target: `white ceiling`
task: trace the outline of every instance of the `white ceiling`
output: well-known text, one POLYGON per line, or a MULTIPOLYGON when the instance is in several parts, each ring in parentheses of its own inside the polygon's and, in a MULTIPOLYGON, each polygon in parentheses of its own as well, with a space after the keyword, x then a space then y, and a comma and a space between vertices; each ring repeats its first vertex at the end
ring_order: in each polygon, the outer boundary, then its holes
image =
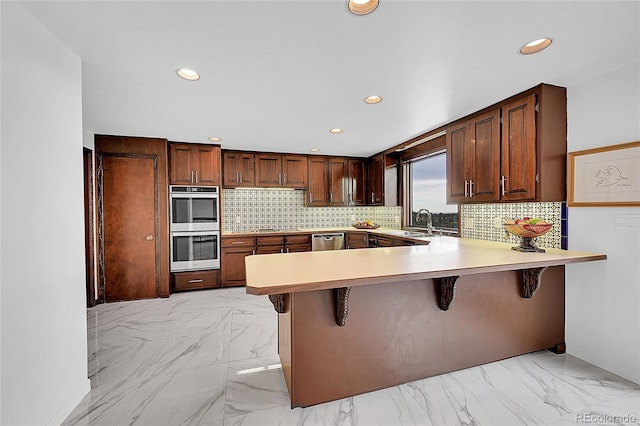
POLYGON ((552 1, 415 1, 383 0, 372 14, 365 16, 350 15, 343 0, 301 1, 28 1, 23 4, 83 60, 83 107, 85 132, 137 136, 162 137, 174 141, 206 143, 209 136, 219 136, 222 148, 307 153, 311 147, 319 147, 322 154, 368 156, 543 82, 568 87, 640 60, 640 2, 636 1, 552 1), (552 46, 537 55, 523 56, 517 52, 525 42, 545 36, 554 39, 552 46), (197 83, 180 80, 174 71, 181 67, 196 69, 202 77, 197 83), (366 105, 362 99, 374 93, 383 97, 382 104, 366 105), (345 129, 341 135, 328 133, 334 126, 345 129))

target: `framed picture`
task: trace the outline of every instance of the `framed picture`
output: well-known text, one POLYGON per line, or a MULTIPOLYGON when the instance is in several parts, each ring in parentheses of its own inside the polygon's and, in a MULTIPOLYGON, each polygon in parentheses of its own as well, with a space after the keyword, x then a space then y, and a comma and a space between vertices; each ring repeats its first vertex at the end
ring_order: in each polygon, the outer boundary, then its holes
POLYGON ((567 203, 568 207, 591 206, 640 206, 640 141, 568 153, 568 199, 567 203))

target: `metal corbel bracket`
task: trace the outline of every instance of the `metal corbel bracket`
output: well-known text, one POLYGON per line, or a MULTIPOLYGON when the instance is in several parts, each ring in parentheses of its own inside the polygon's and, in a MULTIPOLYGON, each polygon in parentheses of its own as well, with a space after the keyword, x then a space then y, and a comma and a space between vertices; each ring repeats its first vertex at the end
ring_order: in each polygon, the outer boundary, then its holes
POLYGON ((335 289, 336 299, 336 322, 338 326, 343 327, 345 324, 348 313, 348 303, 351 287, 344 287, 335 289))
POLYGON ((545 267, 538 268, 534 268, 526 269, 522 270, 522 285, 521 298, 531 298, 540 286, 541 282, 541 276, 543 272, 548 268, 545 267))
POLYGON ((274 307, 275 311, 281 314, 286 312, 286 308, 285 304, 286 294, 273 294, 275 295, 270 295, 268 296, 270 300, 274 307))
POLYGON ((443 311, 447 311, 449 308, 455 296, 455 284, 459 277, 460 276, 450 276, 448 277, 436 278, 435 281, 438 287, 438 304, 439 308, 443 311))

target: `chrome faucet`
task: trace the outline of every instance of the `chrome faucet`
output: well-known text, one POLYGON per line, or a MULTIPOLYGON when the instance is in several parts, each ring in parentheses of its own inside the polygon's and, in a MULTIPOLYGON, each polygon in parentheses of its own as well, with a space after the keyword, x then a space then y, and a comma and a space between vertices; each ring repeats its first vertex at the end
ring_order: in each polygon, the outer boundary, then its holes
POLYGON ((426 216, 426 220, 427 234, 428 236, 432 236, 433 234, 432 213, 428 210, 423 208, 423 209, 418 210, 416 214, 416 222, 420 223, 421 222, 423 221, 421 217, 426 216))

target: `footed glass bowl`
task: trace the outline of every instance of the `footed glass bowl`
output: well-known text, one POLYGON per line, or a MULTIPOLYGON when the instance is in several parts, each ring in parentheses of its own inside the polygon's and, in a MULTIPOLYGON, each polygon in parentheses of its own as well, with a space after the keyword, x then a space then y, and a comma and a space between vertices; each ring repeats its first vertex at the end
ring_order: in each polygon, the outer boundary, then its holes
POLYGON ((553 228, 553 224, 548 223, 544 224, 530 224, 520 223, 518 224, 504 223, 503 226, 506 231, 521 238, 521 244, 518 246, 512 247, 513 250, 524 252, 545 252, 545 250, 537 247, 532 239, 534 239, 543 235, 553 228))

